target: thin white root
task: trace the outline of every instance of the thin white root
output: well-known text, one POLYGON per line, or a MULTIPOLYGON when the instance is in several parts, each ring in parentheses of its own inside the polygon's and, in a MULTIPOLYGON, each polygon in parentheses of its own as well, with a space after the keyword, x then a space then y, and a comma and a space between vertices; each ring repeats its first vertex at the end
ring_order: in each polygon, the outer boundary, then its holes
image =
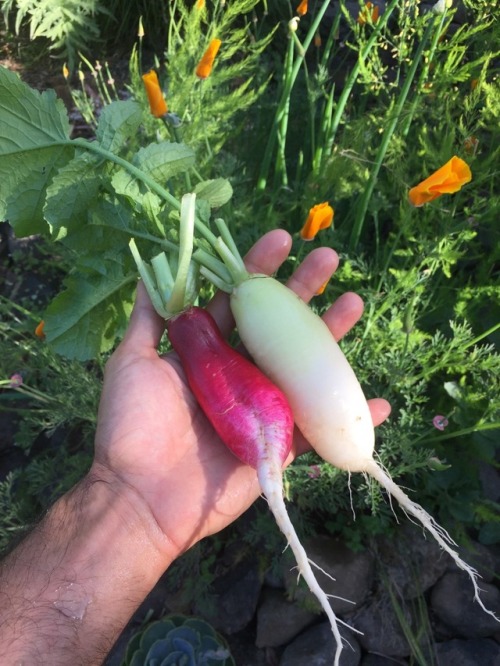
POLYGON ((390 495, 394 497, 405 512, 407 512, 419 520, 422 525, 429 531, 446 553, 450 555, 457 566, 468 574, 472 582, 474 589, 474 595, 475 599, 483 610, 500 622, 500 620, 493 611, 486 608, 480 597, 480 589, 477 582, 479 575, 476 569, 464 562, 452 547, 457 545, 446 530, 439 525, 430 514, 429 514, 418 504, 412 501, 381 467, 376 462, 372 460, 372 464, 368 465, 365 471, 378 481, 387 491, 390 495))
POLYGON ((303 577, 312 593, 316 596, 323 610, 329 619, 336 646, 334 666, 339 666, 341 653, 343 648, 342 639, 338 627, 338 623, 346 624, 337 618, 330 605, 327 594, 321 588, 312 570, 311 565, 305 550, 301 543, 289 518, 283 498, 283 488, 281 468, 278 461, 267 458, 259 464, 257 471, 260 486, 278 525, 284 535, 294 554, 299 572, 303 577))

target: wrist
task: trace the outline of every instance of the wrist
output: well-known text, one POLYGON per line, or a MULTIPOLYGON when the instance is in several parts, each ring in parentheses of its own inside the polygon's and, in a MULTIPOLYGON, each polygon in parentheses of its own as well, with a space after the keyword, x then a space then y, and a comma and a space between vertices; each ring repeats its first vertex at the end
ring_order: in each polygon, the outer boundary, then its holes
POLYGON ((171 561, 160 530, 143 501, 105 470, 93 466, 89 474, 68 493, 58 500, 40 523, 0 565, 0 641, 6 664, 31 663, 57 665, 71 663, 86 664, 97 663, 104 658, 130 617, 156 583, 171 561))
POLYGON ((149 504, 140 492, 104 465, 98 462, 94 461, 90 470, 81 483, 89 489, 91 495, 101 495, 101 501, 108 507, 111 521, 120 524, 127 533, 127 540, 139 541, 140 543, 147 544, 147 548, 155 553, 154 559, 159 559, 162 563, 163 569, 167 568, 174 560, 182 554, 182 550, 176 546, 162 530, 149 504))

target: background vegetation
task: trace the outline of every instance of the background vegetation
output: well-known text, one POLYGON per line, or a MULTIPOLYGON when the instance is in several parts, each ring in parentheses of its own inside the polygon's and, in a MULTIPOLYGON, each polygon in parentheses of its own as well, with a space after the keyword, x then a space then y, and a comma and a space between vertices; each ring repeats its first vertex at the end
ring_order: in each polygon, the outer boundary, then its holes
MULTIPOLYGON (((307 14, 294 21, 296 7, 286 2, 158 2, 130 3, 125 14, 114 0, 88 0, 72 12, 61 0, 30 2, 4 0, 1 4, 11 38, 27 29, 35 47, 68 64, 66 88, 91 135, 104 109, 117 99, 136 99, 144 109, 140 133, 127 137, 129 154, 153 141, 182 139, 196 154, 195 179, 227 178, 234 196, 220 209, 242 252, 266 231, 281 226, 295 237, 292 255, 279 274, 284 280, 310 249, 320 244, 333 246, 341 256, 341 268, 312 306, 319 312, 346 289, 359 292, 367 305, 362 321, 342 344, 368 396, 384 396, 394 407, 389 421, 378 429, 377 452, 381 461, 459 541, 473 537, 487 544, 500 542, 499 504, 484 495, 480 473, 485 465, 498 469, 499 391, 500 363, 497 351, 499 320, 500 103, 499 82, 500 27, 488 0, 465 0, 447 9, 412 0, 389 1, 376 21, 361 3, 310 2, 307 14), (474 178, 459 192, 413 209, 407 191, 455 155, 464 158, 474 178), (140 75, 153 63, 158 70, 169 108, 181 122, 175 137, 171 127, 149 115, 140 75), (335 208, 334 225, 306 244, 298 236, 311 205, 326 201, 335 208), (200 83, 193 73, 204 46, 215 35, 223 42, 211 77, 200 83), (125 76, 119 66, 116 44, 127 45, 125 76)), ((105 351, 83 360, 68 357, 33 333, 37 323, 47 315, 47 299, 13 298, 5 290, 0 302, 0 409, 16 417, 15 447, 22 455, 0 484, 0 547, 37 518, 38 513, 83 474, 89 462, 104 362, 123 332, 133 295, 132 280, 122 294, 123 304, 105 351), (12 376, 22 375, 18 386, 12 376)), ((395 519, 379 488, 361 476, 350 478, 308 454, 286 471, 288 499, 301 515, 302 530, 338 533, 350 547, 364 548, 372 535, 389 531, 395 519)), ((100 276, 94 245, 71 241, 42 221, 39 231, 42 255, 34 257, 35 269, 59 291, 81 275, 100 276)), ((271 518, 257 508, 248 539, 267 544, 278 538, 271 518)), ((200 548, 216 553, 218 539, 189 553, 188 570, 205 567, 195 579, 205 584, 210 558, 200 558, 200 548)), ((26 271, 26 257, 10 257, 13 275, 26 271)), ((122 248, 121 265, 132 276, 133 264, 122 248)), ((187 184, 181 178, 173 184, 180 192, 187 184)))

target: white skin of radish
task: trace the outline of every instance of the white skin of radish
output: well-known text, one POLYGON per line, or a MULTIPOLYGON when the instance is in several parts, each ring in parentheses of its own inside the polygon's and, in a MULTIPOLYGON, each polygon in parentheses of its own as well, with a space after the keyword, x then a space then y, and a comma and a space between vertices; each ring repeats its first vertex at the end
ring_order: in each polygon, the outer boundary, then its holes
POLYGON ((480 598, 476 571, 462 560, 453 548, 456 544, 422 507, 410 499, 373 458, 374 446, 374 428, 366 400, 355 374, 325 323, 293 292, 276 280, 265 275, 255 275, 235 286, 230 297, 231 307, 241 339, 257 365, 287 396, 296 424, 315 450, 324 460, 345 471, 366 473, 376 479, 398 502, 405 511, 419 520, 461 569, 468 573, 474 586, 475 598, 484 611, 495 617, 494 613, 486 608, 480 598))
POLYGON ((240 337, 256 363, 287 396, 297 425, 321 457, 342 470, 353 472, 364 472, 373 459, 374 431, 371 415, 363 392, 354 372, 326 325, 296 294, 274 279, 266 276, 255 276, 235 287, 231 295, 231 309, 236 320, 240 337))

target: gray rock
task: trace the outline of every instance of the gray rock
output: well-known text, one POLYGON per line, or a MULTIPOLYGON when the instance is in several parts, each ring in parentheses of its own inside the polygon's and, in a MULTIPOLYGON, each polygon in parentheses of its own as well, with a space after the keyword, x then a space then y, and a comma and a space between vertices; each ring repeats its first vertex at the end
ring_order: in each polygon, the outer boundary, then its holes
MULTIPOLYGON (((449 627, 455 636, 467 638, 475 638, 491 636, 500 628, 497 620, 483 610, 474 599, 473 587, 471 581, 465 573, 455 573, 451 572, 445 574, 432 590, 430 601, 432 609, 441 622, 449 627)), ((480 582, 481 591, 480 596, 486 608, 500 617, 500 590, 491 584, 480 582)))
POLYGON ((298 604, 287 600, 283 591, 269 589, 264 592, 262 603, 257 612, 257 623, 256 646, 260 648, 265 647, 275 647, 284 645, 293 639, 303 630, 317 619, 317 614, 305 609, 298 604))
MULTIPOLYGON (((282 655, 279 666, 332 666, 336 647, 330 625, 327 621, 307 630, 288 645, 282 655)), ((340 659, 340 666, 359 666, 361 658, 361 650, 357 641, 353 634, 343 627, 339 627, 341 635, 344 639, 344 646, 340 659)))
POLYGON ((392 536, 390 539, 382 538, 377 541, 378 553, 378 565, 393 586, 404 599, 412 599, 419 596, 437 582, 451 564, 452 560, 441 548, 434 539, 420 528, 410 523, 403 523, 399 529, 396 537, 392 536), (397 539, 397 548, 393 541, 397 539))
POLYGON ((215 581, 213 588, 215 595, 214 607, 207 611, 203 604, 194 608, 193 613, 204 618, 223 634, 232 634, 242 630, 251 622, 256 611, 262 585, 258 562, 243 561, 226 574, 215 581))
MULTIPOLYGON (((361 646, 367 651, 392 657, 406 657, 411 653, 411 649, 403 631, 400 620, 397 615, 393 603, 387 594, 380 592, 367 604, 351 617, 349 621, 362 634, 356 637, 361 646)), ((407 605, 400 609, 406 623, 416 633, 417 626, 412 612, 407 605)))
MULTIPOLYGON (((333 595, 330 600, 331 606, 336 614, 341 614, 351 612, 362 605, 370 592, 374 578, 374 556, 367 551, 361 552, 355 552, 346 547, 341 541, 327 536, 318 536, 305 541, 304 546, 310 560, 323 570, 326 574, 314 567, 314 572, 318 582, 326 594, 333 595)), ((287 590, 291 596, 310 605, 314 608, 318 606, 315 596, 303 585, 297 586, 297 570, 288 571, 285 577, 287 590)))
POLYGON ((479 462, 479 476, 481 484, 483 497, 493 502, 500 502, 500 471, 491 464, 484 462, 479 462))
POLYGON ((480 639, 464 640, 455 639, 440 643, 435 646, 434 653, 437 660, 437 666, 479 666, 500 666, 500 645, 491 639, 480 639))
POLYGON ((392 658, 384 655, 372 654, 374 653, 365 655, 361 662, 360 666, 407 666, 408 662, 399 658, 392 658))
MULTIPOLYGON (((481 580, 480 585, 484 582, 492 582, 495 578, 495 570, 498 565, 498 558, 490 547, 477 542, 471 542, 467 545, 458 547, 458 552, 463 561, 472 566, 477 570, 481 580)), ((457 573, 461 571, 454 562, 451 561, 450 570, 457 573)))

